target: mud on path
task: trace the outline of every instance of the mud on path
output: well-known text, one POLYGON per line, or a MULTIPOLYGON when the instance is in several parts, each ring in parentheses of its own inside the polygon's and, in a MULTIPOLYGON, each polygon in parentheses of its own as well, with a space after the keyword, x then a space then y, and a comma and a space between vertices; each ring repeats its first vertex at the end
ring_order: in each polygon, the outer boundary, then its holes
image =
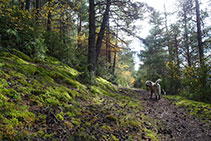
POLYGON ((155 100, 155 98, 151 99, 148 98, 149 94, 145 91, 137 89, 132 90, 134 91, 135 95, 132 95, 141 101, 143 109, 142 110, 143 113, 148 116, 158 120, 159 121, 161 121, 162 125, 159 130, 159 133, 163 134, 164 138, 160 140, 164 140, 169 141, 171 140, 182 141, 211 141, 211 130, 206 123, 193 116, 192 116, 186 112, 183 108, 176 107, 170 100, 163 98, 159 100, 155 100))

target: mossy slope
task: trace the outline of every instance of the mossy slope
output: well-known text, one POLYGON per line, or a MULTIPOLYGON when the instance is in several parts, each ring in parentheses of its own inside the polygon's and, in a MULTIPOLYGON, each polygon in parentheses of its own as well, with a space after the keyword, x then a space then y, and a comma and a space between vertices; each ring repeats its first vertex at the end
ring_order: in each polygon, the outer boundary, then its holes
POLYGON ((77 80, 80 73, 52 57, 47 57, 43 63, 33 63, 31 59, 26 55, 14 49, 11 53, 5 52, 0 52, 0 139, 7 140, 17 140, 34 139, 49 140, 53 139, 58 140, 125 140, 157 140, 158 136, 155 123, 140 113, 141 106, 141 102, 128 96, 132 91, 121 91, 110 83, 102 78, 97 78, 97 84, 94 86, 88 86, 81 83, 77 80))

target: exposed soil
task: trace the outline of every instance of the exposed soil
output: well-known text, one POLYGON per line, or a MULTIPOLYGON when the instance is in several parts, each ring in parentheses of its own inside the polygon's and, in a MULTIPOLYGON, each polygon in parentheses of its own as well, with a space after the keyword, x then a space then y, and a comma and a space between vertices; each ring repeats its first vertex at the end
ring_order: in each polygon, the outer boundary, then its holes
POLYGON ((182 141, 211 141, 211 130, 209 126, 204 122, 200 120, 196 117, 192 116, 185 111, 185 109, 175 106, 170 100, 163 98, 159 99, 161 100, 156 100, 155 98, 151 99, 148 98, 149 94, 145 91, 137 89, 133 91, 138 95, 134 96, 141 100, 143 108, 142 111, 144 114, 156 119, 162 123, 162 126, 160 126, 159 132, 165 136, 162 140, 166 140, 167 141, 171 140, 182 141))

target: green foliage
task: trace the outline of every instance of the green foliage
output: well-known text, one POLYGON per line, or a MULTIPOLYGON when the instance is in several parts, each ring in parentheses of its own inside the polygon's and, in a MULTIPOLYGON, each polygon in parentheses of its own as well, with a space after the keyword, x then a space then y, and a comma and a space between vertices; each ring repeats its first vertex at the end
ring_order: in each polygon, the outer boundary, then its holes
POLYGON ((172 94, 176 94, 178 93, 180 88, 181 88, 181 71, 179 66, 177 66, 179 65, 173 62, 167 62, 166 65, 167 73, 166 77, 162 78, 164 87, 167 93, 172 94))
POLYGON ((17 6, 16 5, 12 5, 6 2, 4 2, 0 4, 1 13, 0 20, 1 24, 0 29, 1 36, 0 41, 1 39, 0 46, 1 50, 9 50, 15 48, 18 50, 20 50, 25 53, 32 57, 36 60, 40 60, 44 59, 45 53, 47 48, 46 48, 42 34, 42 32, 40 32, 40 29, 34 20, 34 19, 30 13, 21 9, 17 6))
POLYGON ((210 76, 210 72, 211 66, 205 62, 205 65, 200 67, 195 66, 189 67, 187 67, 184 71, 184 75, 182 79, 183 86, 186 88, 180 90, 181 95, 182 95, 197 101, 201 101, 208 102, 208 104, 211 100, 211 93, 210 76))
POLYGON ((48 48, 48 49, 47 53, 51 56, 58 58, 59 60, 71 66, 75 65, 78 62, 75 56, 74 50, 70 47, 69 48, 65 42, 64 44, 64 39, 62 38, 61 37, 59 33, 53 32, 46 32, 44 35, 45 43, 48 48))

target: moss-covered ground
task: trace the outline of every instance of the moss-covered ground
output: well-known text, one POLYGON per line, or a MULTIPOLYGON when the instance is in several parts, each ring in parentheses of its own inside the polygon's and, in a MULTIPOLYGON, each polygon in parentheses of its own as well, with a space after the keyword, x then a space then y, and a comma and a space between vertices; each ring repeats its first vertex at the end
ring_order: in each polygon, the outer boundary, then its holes
POLYGON ((165 98, 172 100, 175 105, 179 107, 183 108, 187 111, 192 115, 198 117, 203 120, 207 122, 210 122, 210 126, 211 124, 211 104, 203 103, 204 102, 199 102, 187 99, 187 98, 179 96, 173 96, 175 95, 171 96, 171 95, 169 96, 165 96, 165 98))
POLYGON ((140 112, 141 108, 141 101, 129 96, 133 92, 129 90, 121 90, 102 78, 96 78, 96 85, 87 85, 78 81, 78 77, 81 73, 74 69, 60 62, 56 59, 52 57, 48 57, 41 63, 35 63, 26 55, 16 50, 9 52, 0 52, 0 139, 5 140, 31 140, 35 139, 44 140, 124 140, 158 140, 160 135, 158 134, 156 122, 140 112))

